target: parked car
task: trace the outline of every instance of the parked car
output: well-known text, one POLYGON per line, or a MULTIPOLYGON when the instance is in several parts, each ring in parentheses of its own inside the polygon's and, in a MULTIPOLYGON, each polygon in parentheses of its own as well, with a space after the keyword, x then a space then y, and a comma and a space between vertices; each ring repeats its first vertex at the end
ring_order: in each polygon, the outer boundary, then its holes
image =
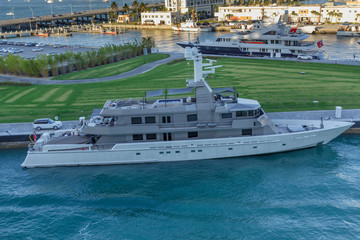
POLYGON ((24 46, 35 46, 36 44, 37 43, 28 42, 24 44, 26 45, 24 46))
POLYGON ((303 54, 299 54, 297 57, 297 59, 302 60, 311 60, 314 58, 310 55, 303 54))
POLYGON ((33 123, 33 128, 39 131, 43 129, 52 129, 56 130, 62 127, 63 125, 61 121, 55 121, 51 119, 47 118, 45 119, 36 119, 33 123))
POLYGON ((45 43, 38 43, 34 46, 39 47, 44 47, 45 45, 45 43))
POLYGON ((43 48, 35 47, 37 48, 33 48, 32 51, 34 52, 38 52, 43 50, 43 48))

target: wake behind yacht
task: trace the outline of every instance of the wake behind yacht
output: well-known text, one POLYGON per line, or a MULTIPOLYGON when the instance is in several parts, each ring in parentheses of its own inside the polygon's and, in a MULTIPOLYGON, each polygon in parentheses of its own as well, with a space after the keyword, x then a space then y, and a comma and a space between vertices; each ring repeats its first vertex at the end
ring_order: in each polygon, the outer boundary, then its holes
POLYGON ((164 162, 211 159, 257 155, 289 151, 319 146, 327 143, 349 128, 354 123, 332 121, 312 120, 271 120, 264 111, 257 100, 240 98, 233 87, 219 88, 211 88, 205 79, 206 75, 215 73, 215 68, 221 66, 211 66, 215 60, 211 60, 207 63, 203 63, 201 54, 194 48, 185 48, 185 59, 194 61, 194 79, 187 79, 187 88, 160 90, 148 91, 142 99, 112 100, 107 100, 99 115, 93 117, 86 121, 82 120, 82 125, 80 129, 57 131, 53 134, 44 133, 35 144, 30 144, 26 159, 22 164, 23 168, 66 166, 101 165, 164 162), (151 99, 165 95, 165 98, 151 99), (187 96, 195 92, 195 97, 187 96), (187 97, 169 97, 178 95, 187 97))
POLYGON ((241 56, 254 56, 261 57, 265 56, 272 57, 296 57, 300 54, 305 54, 310 55, 315 59, 327 59, 328 57, 325 51, 314 50, 322 46, 322 41, 321 44, 311 41, 304 41, 310 36, 304 33, 297 32, 297 28, 292 28, 280 22, 280 19, 277 24, 273 24, 255 31, 241 33, 229 34, 221 36, 212 41, 196 42, 178 42, 176 43, 182 47, 196 47, 202 54, 228 55, 241 56))

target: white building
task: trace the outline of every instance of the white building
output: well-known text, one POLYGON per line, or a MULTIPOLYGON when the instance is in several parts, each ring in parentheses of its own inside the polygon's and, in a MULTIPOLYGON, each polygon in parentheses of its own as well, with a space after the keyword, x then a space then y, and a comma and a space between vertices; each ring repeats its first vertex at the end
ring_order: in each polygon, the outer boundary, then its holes
POLYGON ((162 11, 158 11, 160 12, 142 12, 141 15, 141 24, 158 25, 170 25, 170 26, 176 23, 177 22, 175 21, 180 19, 179 13, 178 12, 174 12, 166 11, 168 12, 162 11))
POLYGON ((185 13, 190 12, 191 8, 192 8, 197 12, 204 12, 211 17, 214 13, 215 6, 221 6, 224 2, 224 0, 165 0, 165 7, 170 11, 185 13))
POLYGON ((299 6, 269 6, 265 7, 255 6, 250 7, 246 6, 219 7, 219 12, 214 13, 219 21, 230 20, 240 21, 243 20, 260 20, 266 18, 275 18, 281 15, 285 15, 288 22, 310 22, 315 23, 322 22, 320 23, 330 22, 334 23, 349 22, 360 22, 360 5, 345 5, 333 6, 311 5, 303 5, 299 6))
POLYGON ((343 5, 339 6, 326 6, 322 8, 321 9, 321 21, 324 22, 340 23, 343 22, 359 22, 360 20, 360 6, 354 6, 343 5))
POLYGON ((320 22, 321 5, 302 5, 300 6, 289 6, 288 9, 288 17, 287 21, 290 22, 310 22, 315 23, 320 22))
POLYGON ((253 20, 261 20, 265 18, 275 19, 276 18, 281 15, 284 15, 287 8, 288 7, 265 7, 255 6, 251 7, 247 6, 232 6, 230 7, 221 7, 219 8, 219 12, 216 12, 215 15, 218 19, 219 21, 230 20, 238 21, 253 20))

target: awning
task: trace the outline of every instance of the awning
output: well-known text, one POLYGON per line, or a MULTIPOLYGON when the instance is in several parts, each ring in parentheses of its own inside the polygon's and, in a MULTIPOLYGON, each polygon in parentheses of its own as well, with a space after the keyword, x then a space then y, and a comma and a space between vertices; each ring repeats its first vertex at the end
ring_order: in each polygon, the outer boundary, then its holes
POLYGON ((180 94, 191 93, 193 92, 193 88, 184 88, 180 89, 168 89, 168 95, 175 95, 180 94))
POLYGON ((232 93, 236 92, 234 88, 232 87, 228 87, 224 88, 213 88, 213 92, 215 93, 228 92, 234 92, 232 93))

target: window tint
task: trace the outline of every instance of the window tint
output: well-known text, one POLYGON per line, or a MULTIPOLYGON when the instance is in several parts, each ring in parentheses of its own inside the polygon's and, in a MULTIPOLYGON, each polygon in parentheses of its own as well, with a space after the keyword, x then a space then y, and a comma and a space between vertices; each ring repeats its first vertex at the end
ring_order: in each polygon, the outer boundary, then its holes
POLYGON ((189 114, 191 115, 187 115, 187 122, 197 121, 197 114, 189 114))
POLYGON ((155 123, 156 121, 155 122, 155 117, 153 116, 149 116, 151 117, 145 117, 145 122, 146 124, 155 123))
POLYGON ((220 115, 223 117, 221 118, 232 118, 232 113, 224 113, 220 115))
POLYGON ((252 135, 252 129, 242 129, 242 135, 252 135))
POLYGON ((198 132, 188 132, 188 138, 194 138, 198 137, 198 132))
POLYGON ((156 134, 155 133, 153 134, 146 134, 146 140, 156 140, 156 134))
POLYGON ((142 118, 140 117, 132 117, 131 119, 131 123, 134 124, 142 124, 142 118))
POLYGON ((143 140, 143 135, 141 134, 135 134, 134 133, 133 138, 134 141, 139 140, 143 140))

